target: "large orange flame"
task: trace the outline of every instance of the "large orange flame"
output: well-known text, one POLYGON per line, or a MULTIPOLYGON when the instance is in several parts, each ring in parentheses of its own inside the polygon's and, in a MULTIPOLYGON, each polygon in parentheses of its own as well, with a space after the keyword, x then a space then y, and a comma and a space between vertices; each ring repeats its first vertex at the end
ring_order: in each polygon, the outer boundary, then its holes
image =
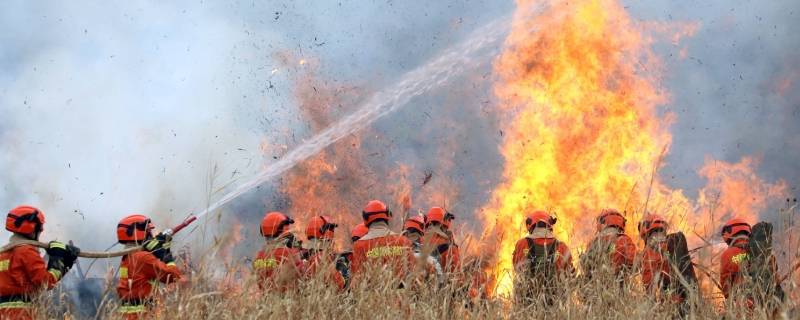
MULTIPOLYGON (((506 129, 506 139, 501 151, 505 159, 505 182, 496 189, 486 212, 485 219, 499 246, 496 275, 511 269, 511 255, 515 242, 526 233, 521 227, 524 213, 536 209, 549 210, 560 218, 556 226, 556 236, 575 242, 592 233, 593 224, 589 218, 604 207, 613 207, 633 211, 643 202, 640 186, 649 186, 648 179, 661 152, 670 142, 670 136, 665 129, 668 122, 657 117, 655 107, 664 100, 652 78, 647 76, 647 67, 655 64, 643 38, 621 6, 613 0, 550 2, 548 12, 530 18, 531 7, 540 3, 520 2, 512 31, 507 40, 507 49, 496 61, 495 70, 502 80, 496 87, 496 94, 501 100, 501 107, 508 111, 510 122, 506 129)), ((510 293, 510 277, 501 276, 497 288, 499 294, 510 293)))
MULTIPOLYGON (((536 2, 520 1, 511 32, 506 41, 506 49, 495 62, 495 72, 501 78, 494 91, 506 116, 505 139, 500 151, 505 158, 504 181, 494 190, 491 200, 481 211, 486 227, 486 238, 496 241, 497 255, 493 272, 497 282, 495 293, 502 296, 512 293, 512 252, 516 241, 526 234, 522 223, 526 213, 536 209, 548 210, 559 218, 555 228, 556 236, 572 245, 574 255, 594 234, 596 214, 603 208, 610 207, 625 211, 628 216, 628 233, 635 236, 635 223, 645 210, 655 212, 666 217, 674 228, 689 234, 701 224, 710 230, 718 227, 718 221, 696 217, 693 213, 701 210, 685 197, 682 191, 669 189, 660 182, 656 173, 671 142, 668 128, 674 117, 670 114, 659 114, 658 106, 666 102, 667 96, 659 86, 662 67, 651 49, 651 40, 643 30, 648 25, 632 20, 617 0, 584 0, 564 2, 553 0, 536 2), (545 12, 535 16, 533 7, 546 6, 545 12)), ((754 179, 723 179, 725 172, 704 169, 701 173, 723 189, 728 190, 726 202, 731 210, 754 216, 761 200, 750 199, 745 188, 723 182, 746 183, 754 179)), ((722 171, 742 173, 746 178, 752 173, 749 159, 722 171)))

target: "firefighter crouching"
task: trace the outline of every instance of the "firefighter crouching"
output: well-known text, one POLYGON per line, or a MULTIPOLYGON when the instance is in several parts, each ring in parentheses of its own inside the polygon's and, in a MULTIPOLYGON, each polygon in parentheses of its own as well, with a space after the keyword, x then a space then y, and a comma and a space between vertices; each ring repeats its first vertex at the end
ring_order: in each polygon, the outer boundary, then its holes
POLYGON ((126 319, 137 319, 152 318, 154 309, 157 303, 155 295, 157 292, 159 283, 168 284, 178 281, 182 275, 171 252, 171 237, 164 234, 153 236, 152 231, 155 227, 147 216, 137 214, 125 217, 118 223, 117 230, 118 242, 128 248, 142 245, 143 250, 128 254, 122 257, 119 269, 119 281, 116 289, 121 303, 118 312, 126 319))
POLYGON ((413 270, 415 263, 415 258, 413 254, 411 241, 399 234, 392 232, 389 228, 389 221, 393 214, 382 201, 372 200, 365 207, 362 212, 362 218, 368 231, 365 235, 355 242, 353 246, 352 269, 353 283, 360 285, 364 282, 364 275, 369 273, 371 281, 365 285, 374 286, 380 286, 387 285, 395 287, 404 287, 403 281, 413 270), (388 270, 388 274, 382 271, 388 270))
POLYGON ((515 301, 524 305, 535 303, 543 303, 548 306, 563 298, 564 290, 563 281, 575 273, 569 248, 566 244, 556 239, 553 233, 553 226, 556 222, 556 218, 543 211, 536 211, 527 216, 525 222, 529 235, 517 242, 513 254, 513 261, 515 272, 515 301))
POLYGON ((305 265, 302 260, 300 248, 293 234, 288 230, 290 225, 294 223, 293 219, 280 212, 270 212, 265 215, 260 225, 260 233, 265 239, 264 248, 258 252, 253 263, 253 268, 258 277, 258 284, 261 289, 267 291, 277 290, 282 292, 295 287, 301 276, 305 271, 305 265))
POLYGON ((33 306, 31 302, 42 290, 52 289, 72 267, 80 250, 73 246, 54 241, 50 242, 46 252, 50 256, 46 265, 41 255, 38 248, 31 245, 18 244, 25 240, 38 240, 44 229, 45 218, 43 213, 35 207, 27 206, 20 206, 13 209, 8 213, 6 221, 6 230, 13 233, 9 240, 9 244, 12 248, 0 254, 0 319, 34 319, 33 306))

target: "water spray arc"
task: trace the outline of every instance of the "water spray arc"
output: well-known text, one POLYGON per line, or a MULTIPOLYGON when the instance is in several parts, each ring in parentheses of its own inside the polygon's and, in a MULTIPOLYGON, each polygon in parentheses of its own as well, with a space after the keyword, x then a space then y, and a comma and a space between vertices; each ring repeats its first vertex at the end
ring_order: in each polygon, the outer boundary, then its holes
POLYGON ((373 95, 355 111, 290 151, 278 161, 269 165, 255 176, 240 184, 195 216, 200 218, 218 209, 247 192, 280 175, 306 159, 346 136, 359 131, 378 119, 401 108, 412 99, 446 83, 453 77, 472 67, 485 62, 498 53, 500 41, 509 28, 510 18, 505 16, 480 28, 469 35, 465 41, 449 48, 435 58, 402 76, 398 82, 390 87, 373 95))

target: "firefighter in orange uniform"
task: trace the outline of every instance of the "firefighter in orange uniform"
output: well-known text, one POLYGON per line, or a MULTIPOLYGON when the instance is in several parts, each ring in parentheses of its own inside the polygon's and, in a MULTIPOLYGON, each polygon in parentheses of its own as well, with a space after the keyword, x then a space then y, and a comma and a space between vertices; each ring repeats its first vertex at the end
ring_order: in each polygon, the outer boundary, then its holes
POLYGON ((543 211, 535 211, 527 216, 525 222, 529 235, 516 243, 512 258, 518 285, 515 285, 516 297, 521 303, 528 304, 542 297, 546 305, 552 305, 563 293, 563 289, 560 284, 561 280, 573 276, 575 272, 569 248, 566 244, 556 239, 553 233, 553 225, 557 222, 556 218, 543 211))
POLYGON ((295 221, 281 212, 268 212, 262 220, 260 227, 260 233, 265 239, 265 247, 258 252, 252 266, 258 276, 260 288, 264 290, 273 290, 284 291, 295 286, 297 281, 305 271, 305 265, 302 260, 300 248, 298 248, 294 235, 287 229, 295 221))
POLYGON ((449 229, 452 222, 455 218, 453 214, 440 207, 432 207, 427 213, 425 217, 425 229, 426 233, 425 240, 423 247, 429 250, 429 255, 436 259, 445 273, 454 273, 460 271, 461 265, 459 248, 454 242, 449 229))
POLYGON ((43 231, 45 220, 43 213, 35 207, 27 206, 20 206, 13 209, 7 214, 6 229, 13 233, 8 243, 12 248, 0 253, 0 319, 33 319, 34 315, 33 306, 31 302, 41 291, 52 289, 63 276, 70 270, 80 251, 77 247, 54 241, 50 242, 46 252, 50 256, 46 265, 36 246, 20 243, 26 240, 38 241, 40 235, 43 231))
POLYGON ((369 230, 364 223, 360 223, 354 227, 351 231, 351 241, 353 244, 369 232, 369 230))
POLYGON ((365 227, 370 231, 353 244, 352 272, 354 279, 358 279, 358 275, 370 271, 379 271, 386 265, 392 266, 393 278, 404 278, 412 272, 415 264, 411 241, 404 237, 391 231, 388 224, 393 214, 385 204, 377 200, 372 200, 365 207, 362 212, 365 227))
POLYGON ((415 254, 419 253, 422 237, 424 236, 425 222, 424 216, 416 215, 406 219, 403 226, 403 231, 402 235, 412 242, 414 249, 415 254))
POLYGON ((155 296, 159 283, 168 284, 176 282, 181 278, 182 274, 175 264, 175 260, 171 252, 171 236, 163 234, 153 236, 152 231, 155 227, 147 216, 135 214, 125 217, 118 223, 117 230, 118 242, 128 248, 142 246, 143 250, 128 254, 122 257, 119 272, 119 282, 116 289, 121 302, 118 312, 126 319, 138 319, 153 318, 152 314, 157 302, 155 296))
POLYGON ((645 247, 643 250, 641 259, 642 281, 646 289, 656 296, 660 300, 666 300, 681 304, 685 301, 685 297, 678 294, 675 288, 678 285, 677 280, 673 279, 670 262, 667 256, 669 255, 667 239, 667 232, 668 224, 661 216, 652 214, 647 214, 638 225, 638 229, 640 236, 645 242, 645 247))
POLYGON ((620 212, 614 209, 603 209, 600 214, 597 221, 597 229, 598 233, 588 246, 586 254, 582 257, 581 262, 583 272, 586 277, 591 278, 596 272, 607 272, 615 277, 616 280, 620 281, 624 280, 624 275, 630 271, 633 267, 634 261, 636 254, 636 247, 631 239, 625 232, 626 219, 620 212))
MULTIPOLYGON (((734 303, 743 305, 751 309, 755 307, 756 300, 752 294, 753 287, 744 288, 744 286, 755 285, 752 282, 747 284, 743 282, 745 270, 745 266, 751 266, 754 262, 751 258, 749 242, 752 230, 750 224, 741 219, 735 218, 726 222, 720 234, 728 247, 721 255, 720 268, 720 282, 722 291, 726 299, 743 299, 740 301, 735 301, 734 303), (737 292, 736 289, 745 289, 741 292, 737 292)), ((769 256, 766 261, 769 269, 774 276, 778 274, 776 258, 773 256, 769 256)), ((782 294, 778 277, 775 277, 776 282, 775 287, 771 289, 782 294)))
POLYGON ((325 280, 330 282, 340 289, 344 289, 345 283, 344 275, 337 271, 336 264, 341 263, 333 249, 334 230, 339 226, 329 217, 325 216, 314 216, 308 223, 306 227, 306 236, 307 240, 304 244, 303 258, 307 263, 307 277, 313 278, 321 268, 325 268, 326 276, 325 280))

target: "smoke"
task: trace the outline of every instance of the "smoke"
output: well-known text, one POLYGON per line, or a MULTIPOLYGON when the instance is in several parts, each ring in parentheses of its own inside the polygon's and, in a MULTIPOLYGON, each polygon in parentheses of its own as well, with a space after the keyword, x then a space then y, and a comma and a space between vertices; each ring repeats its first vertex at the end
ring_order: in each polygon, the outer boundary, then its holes
POLYGON ((190 211, 205 205, 210 185, 209 173, 215 168, 226 175, 220 180, 228 180, 258 168, 261 162, 258 122, 247 115, 265 113, 265 106, 256 104, 250 89, 240 84, 258 80, 260 75, 247 76, 251 67, 238 62, 251 52, 237 48, 244 39, 242 33, 212 12, 173 6, 100 4, 86 7, 47 5, 20 2, 3 11, 0 21, 3 30, 2 73, 0 108, 2 115, 0 145, 3 151, 0 157, 4 189, 0 196, 0 205, 6 209, 25 202, 38 206, 48 215, 44 239, 74 239, 87 250, 103 249, 115 241, 114 227, 121 217, 135 212, 153 216, 158 227, 179 221, 190 211))
POLYGON ((800 83, 797 76, 800 64, 796 54, 800 47, 800 39, 794 34, 800 3, 793 1, 774 1, 767 3, 756 1, 731 2, 723 1, 709 1, 691 4, 666 1, 628 2, 631 13, 642 19, 672 22, 691 21, 699 25, 693 36, 684 38, 676 45, 669 44, 659 48, 660 55, 669 67, 665 84, 670 91, 672 101, 665 107, 676 114, 676 123, 672 126, 673 140, 672 151, 667 158, 668 164, 661 173, 667 182, 693 193, 706 183, 696 172, 703 164, 706 156, 732 163, 739 162, 743 157, 754 156, 759 159, 758 174, 768 181, 786 180, 790 193, 797 195, 800 184, 800 168, 796 164, 800 156, 800 83))

